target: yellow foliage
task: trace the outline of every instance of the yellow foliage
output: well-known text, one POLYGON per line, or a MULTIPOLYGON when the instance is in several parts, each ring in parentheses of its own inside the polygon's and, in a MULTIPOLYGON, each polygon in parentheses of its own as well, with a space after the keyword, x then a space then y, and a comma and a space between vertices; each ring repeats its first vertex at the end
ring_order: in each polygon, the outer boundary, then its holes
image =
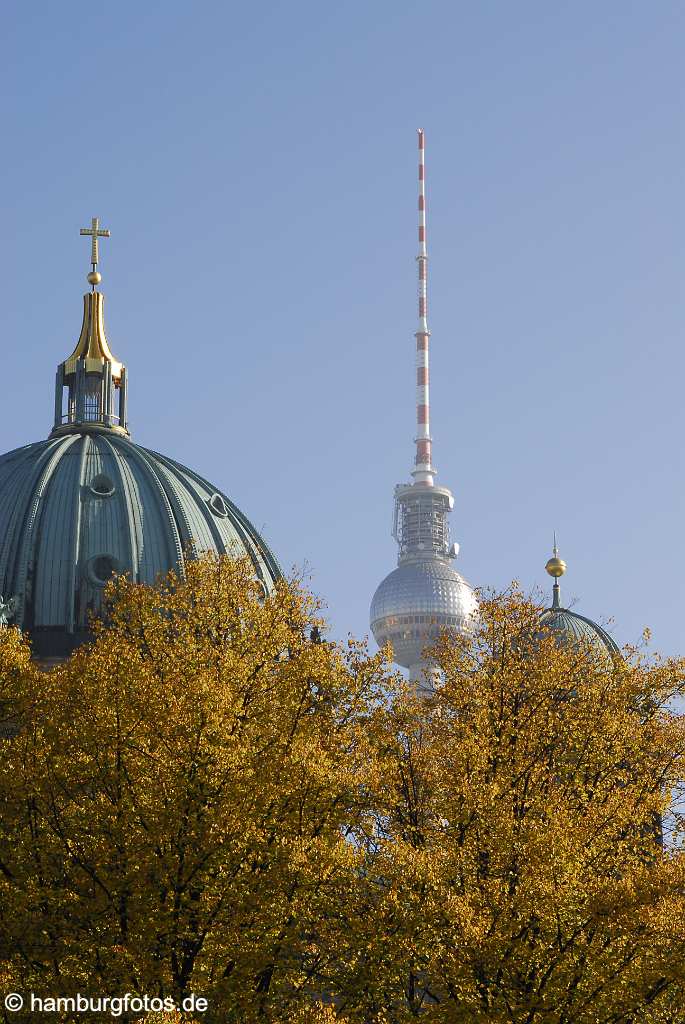
POLYGON ((56 996, 78 991, 133 992, 181 999, 188 991, 208 998, 215 1019, 247 1021, 287 1007, 315 986, 332 953, 319 945, 328 908, 340 900, 348 877, 357 873, 358 853, 343 835, 354 822, 365 722, 377 698, 381 661, 309 639, 317 608, 296 586, 282 584, 264 600, 247 563, 208 559, 188 564, 184 581, 171 574, 156 590, 119 579, 111 589, 108 622, 97 626, 95 640, 50 674, 34 672, 17 632, 7 633, 5 658, 15 699, 22 707, 23 729, 4 749, 0 773, 3 814, 0 839, 0 949, 25 987, 56 996), (23 680, 16 678, 15 664, 26 670, 23 680))
MULTIPOLYGON (((538 628, 539 611, 517 592, 482 602, 475 635, 462 640, 444 636, 434 651, 445 681, 429 701, 406 696, 378 714, 373 733, 384 738, 372 763, 376 829, 363 837, 382 883, 373 932, 386 940, 372 949, 368 968, 394 999, 438 1022, 567 1022, 652 1021, 681 991, 685 945, 685 859, 678 848, 683 829, 671 809, 684 773, 685 720, 674 711, 673 699, 683 695, 683 662, 644 663, 630 650, 624 659, 603 658, 587 646, 562 647, 538 628), (393 992, 388 978, 393 965, 400 965, 393 992), (666 850, 658 841, 666 828, 666 850)), ((680 1009, 672 1021, 685 1019, 680 1009)))
POLYGON ((37 671, 19 631, 0 630, 0 701, 19 732, 3 742, 0 766, 0 967, 4 988, 47 995, 136 993, 182 1001, 190 992, 209 1001, 205 1022, 400 1024, 411 1019, 472 1024, 682 1024, 685 863, 679 847, 683 831, 673 805, 683 773, 685 727, 672 702, 684 690, 682 662, 644 662, 634 651, 614 662, 582 647, 562 648, 538 629, 538 610, 517 593, 482 602, 479 627, 470 638, 443 637, 435 652, 445 680, 430 699, 414 697, 379 656, 370 658, 361 644, 312 643, 311 627, 320 622, 315 601, 292 582, 264 599, 247 563, 208 559, 188 563, 184 580, 171 574, 155 589, 119 580, 110 585, 107 621, 96 626, 95 640, 50 674, 37 671))

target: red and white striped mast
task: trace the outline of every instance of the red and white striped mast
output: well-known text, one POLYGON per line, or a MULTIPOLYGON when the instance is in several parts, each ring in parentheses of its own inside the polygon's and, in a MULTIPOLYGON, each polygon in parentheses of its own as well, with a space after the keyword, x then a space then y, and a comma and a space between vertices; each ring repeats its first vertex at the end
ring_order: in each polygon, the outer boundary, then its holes
POLYGON ((423 129, 418 129, 418 136, 418 253, 417 257, 418 271, 418 323, 416 340, 417 393, 416 397, 417 413, 417 423, 415 467, 412 473, 416 484, 433 486, 435 470, 432 466, 432 443, 430 435, 429 386, 429 343, 430 333, 427 320, 427 264, 426 227, 425 168, 425 137, 423 129))
POLYGON ((429 376, 429 332, 427 318, 427 265, 424 131, 418 130, 419 165, 418 228, 418 323, 416 331, 417 375, 415 458, 412 472, 413 482, 395 485, 393 535, 398 545, 397 566, 379 585, 370 604, 370 625, 379 647, 390 642, 396 663, 409 669, 409 677, 420 693, 432 692, 439 675, 437 667, 426 652, 445 628, 461 634, 469 633, 477 606, 470 584, 449 564, 457 555, 459 545, 451 542, 449 518, 455 502, 449 488, 435 483, 430 430, 429 376))
POLYGON ((418 267, 418 322, 416 332, 416 449, 411 484, 398 484, 395 490, 395 510, 393 534, 399 545, 399 560, 414 559, 450 559, 455 557, 458 546, 450 543, 448 517, 454 502, 449 488, 435 484, 436 471, 432 463, 432 441, 430 432, 429 367, 429 333, 427 315, 427 261, 425 170, 425 132, 420 128, 418 135, 418 254, 416 258, 418 267))

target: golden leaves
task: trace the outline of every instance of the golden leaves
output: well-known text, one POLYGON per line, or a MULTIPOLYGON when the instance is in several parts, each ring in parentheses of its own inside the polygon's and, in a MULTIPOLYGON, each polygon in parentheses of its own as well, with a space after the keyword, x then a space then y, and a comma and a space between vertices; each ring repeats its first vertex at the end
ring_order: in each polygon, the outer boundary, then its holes
POLYGON ((183 580, 171 574, 152 589, 117 579, 108 588, 108 621, 96 627, 95 640, 50 674, 37 671, 17 630, 0 633, 0 680, 22 730, 4 746, 0 770, 0 959, 13 984, 48 993, 116 989, 159 995, 202 994, 211 1002, 207 1020, 327 1024, 335 1019, 396 1024, 419 1015, 435 1022, 665 1022, 683 981, 685 866, 678 847, 662 849, 657 840, 683 773, 685 729, 670 700, 683 689, 683 665, 630 653, 612 665, 587 648, 560 648, 538 628, 539 611, 516 592, 482 601, 479 627, 470 638, 443 637, 435 649, 444 681, 430 700, 413 695, 379 655, 370 658, 363 645, 311 642, 320 609, 298 585, 282 583, 265 600, 248 563, 209 559, 189 563, 183 580))

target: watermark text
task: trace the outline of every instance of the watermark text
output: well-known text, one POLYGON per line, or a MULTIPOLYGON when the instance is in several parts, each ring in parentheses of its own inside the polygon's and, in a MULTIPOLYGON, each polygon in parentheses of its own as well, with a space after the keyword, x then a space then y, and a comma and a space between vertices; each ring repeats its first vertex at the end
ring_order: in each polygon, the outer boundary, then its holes
POLYGON ((100 1013, 117 1019, 127 1013, 188 1011, 202 1013, 208 1009, 208 999, 191 993, 177 1003, 172 997, 159 997, 134 994, 93 996, 80 993, 65 997, 40 996, 32 992, 26 993, 10 992, 4 996, 3 1003, 7 1013, 17 1013, 23 1010, 29 1010, 33 1013, 51 1014, 56 1013, 87 1014, 100 1013))

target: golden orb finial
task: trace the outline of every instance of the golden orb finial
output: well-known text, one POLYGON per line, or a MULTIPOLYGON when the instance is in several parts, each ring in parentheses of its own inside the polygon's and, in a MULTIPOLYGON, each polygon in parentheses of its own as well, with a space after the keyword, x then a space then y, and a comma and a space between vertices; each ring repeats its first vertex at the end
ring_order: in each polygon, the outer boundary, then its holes
POLYGON ((547 573, 551 576, 557 578, 561 577, 565 572, 567 567, 565 561, 557 556, 554 556, 548 560, 545 566, 547 573))
POLYGON ((554 538, 553 555, 547 562, 545 566, 546 572, 551 576, 557 579, 565 573, 567 567, 565 561, 559 557, 556 539, 556 533, 554 533, 554 538))
POLYGON ((91 271, 87 276, 87 280, 91 285, 95 286, 101 283, 102 276, 99 272, 95 271, 91 271))

